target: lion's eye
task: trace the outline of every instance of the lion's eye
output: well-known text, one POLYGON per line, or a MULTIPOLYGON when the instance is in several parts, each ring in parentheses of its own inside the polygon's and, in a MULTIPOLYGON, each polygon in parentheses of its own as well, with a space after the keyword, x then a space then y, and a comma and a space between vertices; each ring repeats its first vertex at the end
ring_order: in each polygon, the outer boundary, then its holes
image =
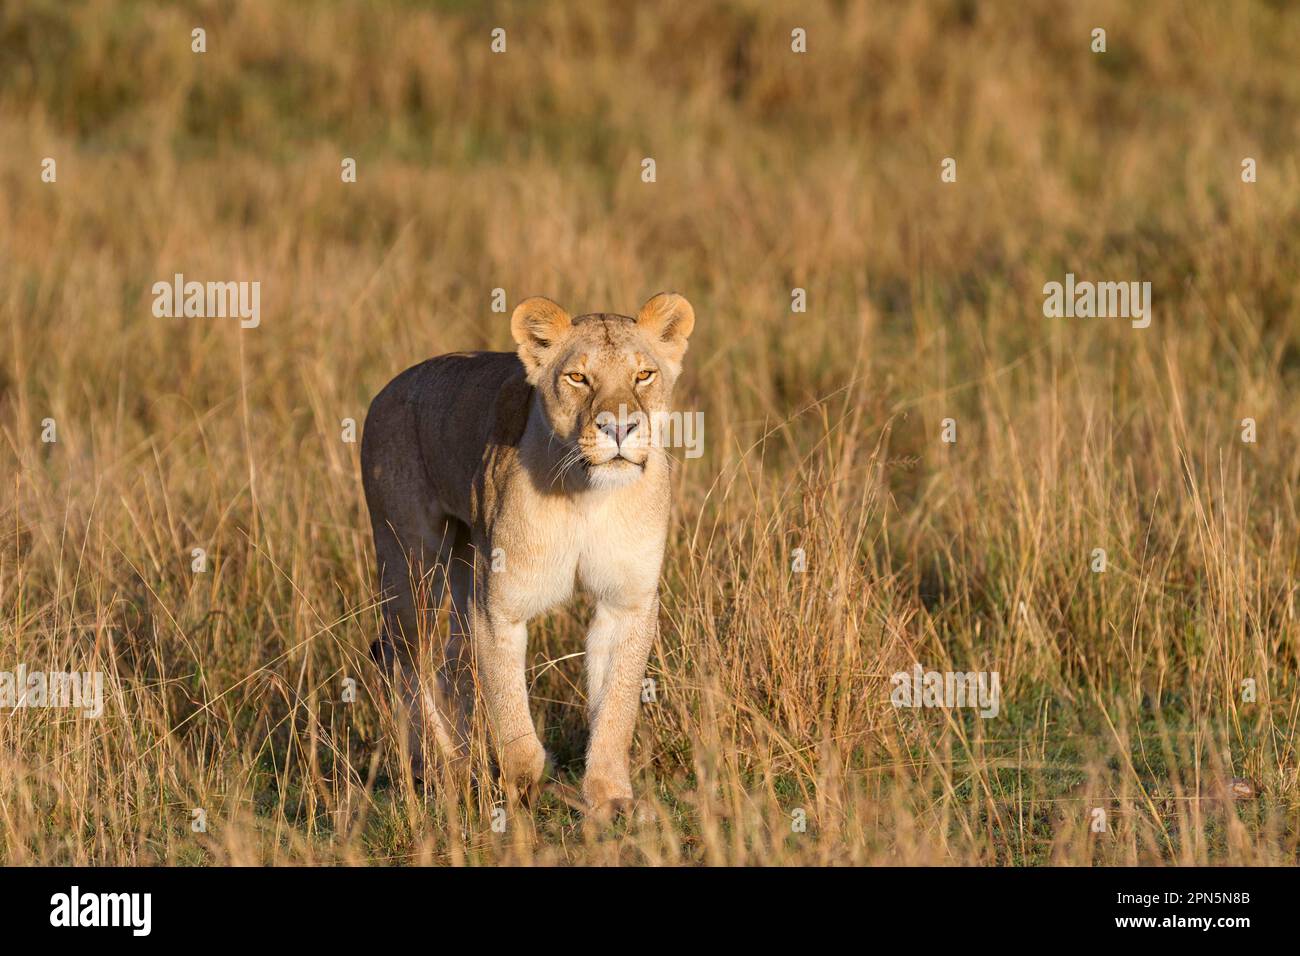
POLYGON ((645 383, 650 381, 654 377, 655 373, 653 370, 641 370, 636 375, 636 381, 639 383, 645 383))
POLYGON ((584 374, 577 372, 570 372, 565 375, 567 380, 573 384, 578 385, 586 384, 587 380, 584 374))

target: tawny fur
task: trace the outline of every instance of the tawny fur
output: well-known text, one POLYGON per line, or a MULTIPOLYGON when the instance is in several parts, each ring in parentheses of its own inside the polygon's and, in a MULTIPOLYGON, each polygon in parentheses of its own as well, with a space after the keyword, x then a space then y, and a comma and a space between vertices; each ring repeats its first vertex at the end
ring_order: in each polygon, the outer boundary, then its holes
POLYGON ((669 517, 669 462, 666 450, 653 444, 647 424, 629 429, 619 410, 651 416, 668 411, 695 314, 686 299, 666 292, 647 301, 636 318, 598 313, 573 319, 549 299, 531 298, 518 305, 510 321, 518 353, 448 353, 399 374, 371 403, 362 439, 362 469, 385 604, 379 655, 404 707, 412 766, 422 775, 429 738, 453 765, 467 758, 476 675, 502 779, 510 789, 533 788, 542 778, 547 758, 530 715, 525 669, 528 620, 571 598, 580 586, 596 606, 586 641, 587 706, 590 734, 582 795, 597 813, 624 805, 632 798, 629 753, 647 658, 657 630, 658 588, 669 517), (434 679, 422 679, 417 665, 419 643, 434 633, 430 617, 450 590, 451 634, 434 679))

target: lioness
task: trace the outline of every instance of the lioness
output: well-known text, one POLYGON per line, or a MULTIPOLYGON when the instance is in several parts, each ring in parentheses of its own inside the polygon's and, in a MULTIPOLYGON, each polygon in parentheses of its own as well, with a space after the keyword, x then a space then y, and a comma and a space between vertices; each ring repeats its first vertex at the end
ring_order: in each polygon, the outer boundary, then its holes
POLYGON ((537 787, 547 756, 530 717, 526 673, 526 621, 571 597, 579 585, 594 598, 595 611, 586 640, 587 710, 591 730, 582 792, 589 809, 601 814, 625 807, 632 797, 629 752, 649 650, 657 632, 658 585, 669 517, 669 460, 651 437, 651 420, 667 411, 695 320, 692 306, 678 293, 660 293, 646 302, 636 317, 598 313, 572 318, 556 303, 538 296, 519 303, 510 320, 517 353, 451 353, 414 366, 390 382, 369 406, 360 455, 384 598, 383 630, 375 649, 404 706, 414 771, 423 773, 425 727, 453 764, 467 756, 476 671, 502 780, 511 792, 537 787), (436 677, 421 684, 415 654, 446 589, 451 597, 451 634, 436 677))

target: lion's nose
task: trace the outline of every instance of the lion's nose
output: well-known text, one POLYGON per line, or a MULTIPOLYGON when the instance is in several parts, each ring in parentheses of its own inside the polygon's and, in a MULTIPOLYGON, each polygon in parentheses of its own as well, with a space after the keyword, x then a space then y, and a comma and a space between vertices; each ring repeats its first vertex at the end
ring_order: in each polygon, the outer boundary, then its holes
POLYGON ((600 429, 620 446, 632 432, 636 430, 638 422, 635 418, 620 420, 616 417, 600 425, 600 429))

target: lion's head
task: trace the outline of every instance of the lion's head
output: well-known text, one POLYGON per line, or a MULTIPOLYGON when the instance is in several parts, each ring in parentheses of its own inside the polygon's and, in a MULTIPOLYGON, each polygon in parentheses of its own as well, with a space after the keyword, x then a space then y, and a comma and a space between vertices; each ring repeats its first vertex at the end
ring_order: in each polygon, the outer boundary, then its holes
POLYGON ((671 410, 672 392, 695 320, 692 305, 678 293, 661 293, 648 300, 635 317, 597 313, 571 318, 559 305, 543 297, 527 298, 514 309, 511 325, 519 356, 560 452, 558 474, 563 475, 580 468, 592 487, 617 487, 633 483, 643 474, 651 455, 664 453, 659 425, 671 410))

